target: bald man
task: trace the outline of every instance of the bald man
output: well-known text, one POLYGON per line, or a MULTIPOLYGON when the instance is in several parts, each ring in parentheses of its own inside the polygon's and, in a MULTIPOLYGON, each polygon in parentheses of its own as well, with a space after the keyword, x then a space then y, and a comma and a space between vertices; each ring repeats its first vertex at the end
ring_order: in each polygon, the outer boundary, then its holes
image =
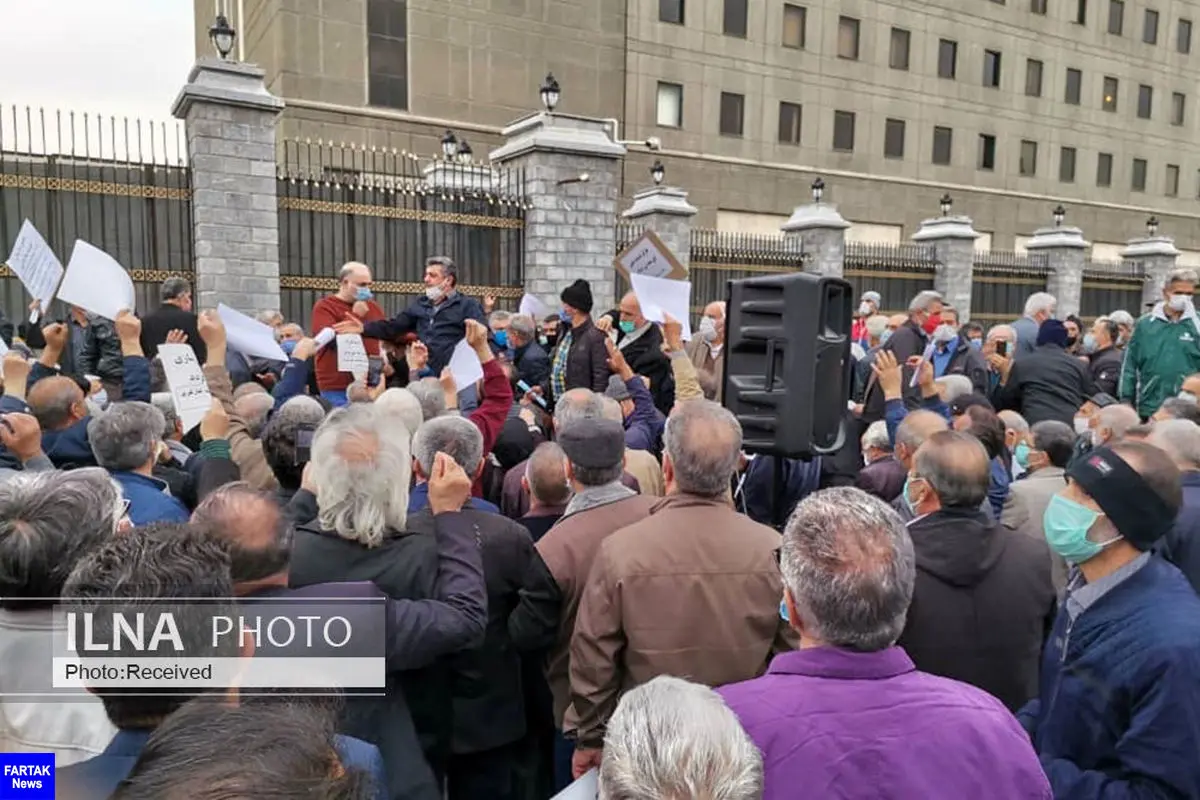
POLYGON ((723 392, 723 359, 726 336, 726 307, 724 301, 716 301, 705 306, 697 335, 693 336, 686 349, 687 354, 699 372, 705 372, 714 377, 717 387, 716 402, 721 403, 723 392))
MULTIPOLYGON (((373 299, 371 270, 367 265, 357 262, 347 262, 339 272, 339 287, 336 293, 319 299, 312 309, 312 334, 316 337, 324 328, 332 328, 340 323, 352 321, 357 324, 357 331, 361 332, 361 325, 367 322, 378 322, 386 319, 383 310, 373 299)), ((336 406, 344 406, 348 403, 347 390, 355 377, 338 369, 336 344, 331 343, 318 353, 315 363, 315 374, 321 397, 336 406)), ((364 338, 363 343, 368 356, 380 356, 380 344, 378 338, 364 338)))
POLYGON ((651 394, 656 408, 664 414, 669 414, 674 404, 674 380, 669 358, 663 351, 664 338, 660 327, 645 318, 635 295, 631 291, 621 299, 618 310, 617 333, 616 345, 634 372, 649 379, 651 394))

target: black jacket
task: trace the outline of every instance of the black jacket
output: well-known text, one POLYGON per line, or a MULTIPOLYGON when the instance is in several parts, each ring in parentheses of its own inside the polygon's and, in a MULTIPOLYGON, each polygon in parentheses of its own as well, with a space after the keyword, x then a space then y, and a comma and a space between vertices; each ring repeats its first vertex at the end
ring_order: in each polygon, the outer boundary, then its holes
POLYGON ((975 393, 987 396, 989 388, 988 371, 988 365, 981 353, 960 337, 956 349, 947 366, 944 375, 962 375, 970 379, 975 393))
POLYGON ((1075 414, 1087 397, 1093 394, 1092 381, 1086 366, 1077 358, 1066 353, 1063 348, 1052 344, 1045 344, 1036 348, 1034 352, 1023 356, 1014 363, 1006 384, 997 390, 998 408, 1018 411, 1030 425, 1047 420, 1056 420, 1072 426, 1075 414))
MULTIPOLYGON (((893 353, 898 363, 904 365, 907 359, 916 356, 922 355, 928 344, 928 338, 924 331, 910 319, 900 326, 880 349, 893 353)), ((868 424, 885 418, 885 400, 882 389, 872 375, 866 391, 862 419, 868 424)), ((910 386, 913 372, 910 367, 902 366, 902 391, 906 406, 911 410, 919 408, 921 401, 920 386, 910 386)))
POLYGON ((533 387, 541 385, 550 378, 550 357, 537 341, 532 341, 528 344, 515 350, 513 363, 517 370, 519 380, 525 381, 528 386, 533 387))
POLYGON ((187 342, 195 352, 198 361, 202 366, 206 360, 207 350, 198 330, 196 315, 169 303, 165 303, 142 319, 141 345, 146 358, 153 359, 157 353, 158 346, 166 342, 167 336, 171 330, 182 330, 187 336, 187 342))
POLYGON ((672 367, 669 357, 661 350, 664 340, 660 327, 651 323, 647 330, 634 340, 626 343, 628 336, 622 333, 618 337, 617 344, 630 367, 637 374, 650 379, 650 391, 656 408, 664 414, 669 414, 674 405, 675 387, 672 367))
POLYGON ((590 318, 571 331, 572 338, 565 368, 565 387, 568 391, 575 388, 586 388, 596 392, 605 392, 611 372, 607 363, 608 358, 606 342, 608 336, 596 327, 590 318))
POLYGON ((1108 347, 1088 355, 1088 368, 1095 392, 1104 392, 1114 397, 1118 395, 1118 387, 1123 364, 1124 352, 1114 347, 1108 347))
POLYGON ((966 682, 992 694, 1014 712, 1038 694, 1039 663, 1044 640, 1053 623, 1056 607, 1048 548, 1044 541, 990 521, 979 510, 943 509, 908 524, 915 552, 917 571, 915 588, 904 631, 898 641, 920 670, 966 682))

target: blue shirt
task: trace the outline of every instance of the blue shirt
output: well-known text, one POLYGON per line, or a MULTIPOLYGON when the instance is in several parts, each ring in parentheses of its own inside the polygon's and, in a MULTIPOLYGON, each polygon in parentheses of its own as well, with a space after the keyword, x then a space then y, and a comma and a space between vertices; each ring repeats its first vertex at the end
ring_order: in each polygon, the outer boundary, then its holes
MULTIPOLYGON (((421 483, 411 488, 408 509, 410 514, 424 510, 429 504, 428 494, 429 488, 428 483, 421 483)), ((465 507, 477 510, 499 514, 500 510, 497 506, 482 498, 470 497, 465 507)))
POLYGON ((942 377, 949 365, 958 347, 959 341, 958 336, 943 345, 941 344, 937 345, 931 358, 934 368, 935 377, 942 377))

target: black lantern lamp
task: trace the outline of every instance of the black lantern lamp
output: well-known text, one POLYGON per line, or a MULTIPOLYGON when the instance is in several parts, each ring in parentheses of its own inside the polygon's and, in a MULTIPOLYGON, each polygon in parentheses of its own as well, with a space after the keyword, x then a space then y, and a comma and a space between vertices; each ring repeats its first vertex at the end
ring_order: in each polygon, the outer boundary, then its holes
POLYGON ((543 83, 540 88, 540 96, 543 104, 547 112, 553 113, 559 102, 560 96, 560 88, 559 84, 552 74, 548 73, 543 83))
POLYGON ((940 208, 942 216, 945 217, 949 216, 952 208, 953 202, 951 196, 947 193, 945 193, 940 200, 940 208))
POLYGON ((1156 216, 1151 216, 1147 221, 1146 225, 1148 236, 1153 237, 1157 236, 1159 225, 1159 221, 1156 216))
POLYGON ((214 23, 209 30, 209 37, 222 60, 227 60, 236 40, 236 32, 230 25, 224 14, 218 14, 214 23))
POLYGON ((463 139, 458 143, 457 152, 457 158, 459 163, 463 165, 468 165, 471 163, 473 154, 472 149, 465 139, 463 139))
POLYGON ((822 200, 825 184, 823 180, 818 176, 811 185, 812 197, 814 203, 819 204, 822 200))
POLYGON ((1053 216, 1056 227, 1060 227, 1065 219, 1066 211, 1062 204, 1059 204, 1053 211, 1053 216))
POLYGON ((459 153, 459 144, 457 139, 452 131, 447 130, 441 139, 441 146, 443 155, 446 160, 451 160, 459 153))
POLYGON ((663 183, 665 176, 665 169, 661 161, 656 160, 650 169, 650 173, 654 184, 657 186, 663 183))

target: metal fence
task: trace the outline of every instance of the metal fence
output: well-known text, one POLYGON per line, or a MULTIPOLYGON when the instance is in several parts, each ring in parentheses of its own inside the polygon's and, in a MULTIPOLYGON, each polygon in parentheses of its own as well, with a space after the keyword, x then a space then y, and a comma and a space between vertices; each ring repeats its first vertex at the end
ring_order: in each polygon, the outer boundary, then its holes
POLYGON ((1136 319, 1141 313, 1143 288, 1145 283, 1144 265, 1135 261, 1097 261, 1089 261, 1084 267, 1080 307, 1080 318, 1089 322, 1098 317, 1119 309, 1129 311, 1136 319))
MULTIPOLYGON (((77 238, 104 249, 131 272, 135 284, 139 312, 158 306, 158 283, 172 275, 192 276, 193 254, 190 171, 184 161, 186 153, 181 125, 107 116, 46 111, 9 106, 0 108, 0 258, 7 258, 24 219, 30 219, 65 266, 77 238)), ((0 266, 0 307, 10 319, 23 320, 30 298, 6 264, 0 266)), ((49 314, 57 318, 67 311, 57 302, 49 314)))
POLYGON ((975 253, 973 272, 971 309, 970 318, 986 324, 996 324, 1009 322, 1022 316, 1025 302, 1029 295, 1046 289, 1049 268, 1046 255, 1042 253, 1023 254, 1003 251, 986 251, 975 253))
POLYGON ((882 296, 881 313, 889 314, 900 313, 907 309, 912 298, 921 291, 933 289, 937 263, 933 247, 907 244, 893 245, 869 243, 847 243, 845 248, 844 277, 853 286, 856 299, 867 291, 876 291, 882 296))
POLYGON ((424 261, 428 256, 447 255, 457 263, 460 291, 476 296, 495 295, 498 307, 514 307, 523 293, 523 240, 526 205, 523 170, 496 168, 480 164, 421 159, 413 153, 347 144, 290 140, 282 142, 278 178, 281 306, 288 319, 307 320, 316 300, 337 288, 337 272, 346 261, 360 261, 372 267, 376 297, 388 313, 398 311, 423 292, 424 261))
POLYGON ((802 271, 807 260, 798 238, 789 239, 782 235, 750 234, 704 229, 693 229, 691 233, 689 271, 692 288, 693 309, 697 314, 710 302, 726 299, 727 281, 773 274, 787 274, 802 271))

